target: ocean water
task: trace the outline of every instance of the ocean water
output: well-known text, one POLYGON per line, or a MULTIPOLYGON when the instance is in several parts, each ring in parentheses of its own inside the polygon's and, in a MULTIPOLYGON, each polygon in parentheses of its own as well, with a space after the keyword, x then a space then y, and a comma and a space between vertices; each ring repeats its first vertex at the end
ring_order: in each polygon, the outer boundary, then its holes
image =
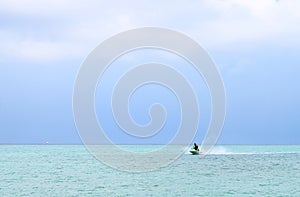
MULTIPOLYGON (((185 153, 177 160, 167 167, 149 172, 139 173, 131 173, 116 170, 104 165, 93 157, 83 146, 59 145, 0 145, 0 196, 117 196, 300 196, 300 146, 216 146, 210 154, 204 157, 185 153)), ((137 149, 143 149, 143 146, 133 146, 137 149)))

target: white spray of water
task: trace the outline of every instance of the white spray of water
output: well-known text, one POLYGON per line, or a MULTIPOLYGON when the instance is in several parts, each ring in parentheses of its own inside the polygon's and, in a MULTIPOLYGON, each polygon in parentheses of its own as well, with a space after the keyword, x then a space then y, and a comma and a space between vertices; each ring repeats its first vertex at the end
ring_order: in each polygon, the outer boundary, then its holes
MULTIPOLYGON (((218 155, 233 154, 237 154, 239 153, 235 153, 230 151, 223 146, 215 146, 208 154, 214 155, 218 155)), ((184 153, 187 154, 192 154, 188 151, 191 149, 189 149, 184 153)))
POLYGON ((247 151, 242 151, 233 149, 235 148, 230 148, 230 146, 228 147, 220 146, 216 146, 207 154, 216 155, 231 155, 248 154, 256 154, 255 152, 247 151))
MULTIPOLYGON (((244 155, 263 154, 299 154, 300 152, 300 148, 298 148, 291 150, 273 150, 267 147, 269 149, 262 149, 258 146, 248 147, 247 148, 235 146, 229 146, 231 145, 224 146, 218 145, 214 147, 213 148, 208 154, 209 155, 244 155)), ((191 154, 188 149, 186 152, 186 154, 191 154)))
POLYGON ((222 154, 220 155, 227 154, 235 154, 235 153, 230 151, 224 147, 222 146, 216 146, 208 153, 211 154, 222 154))

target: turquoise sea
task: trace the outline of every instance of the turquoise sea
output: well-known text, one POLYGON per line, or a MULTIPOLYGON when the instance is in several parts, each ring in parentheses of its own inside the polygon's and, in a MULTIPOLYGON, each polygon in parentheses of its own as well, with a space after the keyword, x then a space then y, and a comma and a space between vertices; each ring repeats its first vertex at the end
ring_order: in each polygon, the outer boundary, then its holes
MULTIPOLYGON (((296 196, 300 196, 300 146, 216 146, 210 155, 203 157, 186 153, 168 167, 149 172, 139 173, 132 173, 115 170, 102 164, 97 160, 81 145, 0 145, 0 196, 117 196, 296 196)), ((143 149, 143 146, 138 146, 138 149, 143 149)))

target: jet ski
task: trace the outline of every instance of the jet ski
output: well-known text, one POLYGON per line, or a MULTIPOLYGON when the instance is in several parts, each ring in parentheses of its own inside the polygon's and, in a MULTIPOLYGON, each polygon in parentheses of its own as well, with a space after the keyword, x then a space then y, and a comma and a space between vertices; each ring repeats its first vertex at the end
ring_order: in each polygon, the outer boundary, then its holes
POLYGON ((189 152, 194 155, 198 155, 202 153, 198 150, 196 150, 192 148, 189 152))

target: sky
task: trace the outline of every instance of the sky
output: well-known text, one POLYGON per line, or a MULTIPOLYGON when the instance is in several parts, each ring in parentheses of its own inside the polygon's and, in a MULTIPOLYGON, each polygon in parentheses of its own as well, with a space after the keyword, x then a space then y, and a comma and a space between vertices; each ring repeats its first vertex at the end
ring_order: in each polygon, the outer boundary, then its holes
MULTIPOLYGON (((135 28, 151 26, 171 29, 184 33, 199 43, 209 54, 214 61, 222 76, 226 92, 226 118, 218 144, 300 144, 300 33, 300 0, 244 0, 162 1, 84 1, 78 0, 42 1, 26 0, 22 1, 2 0, 0 6, 0 144, 42 144, 48 142, 52 144, 80 144, 81 142, 74 123, 72 105, 74 82, 81 64, 90 52, 100 43, 115 34, 135 28)), ((161 102, 170 112, 164 128, 165 131, 175 131, 180 115, 177 100, 171 92, 160 86, 149 86, 132 96, 130 108, 134 120, 141 124, 145 124, 150 120, 145 111, 152 102, 161 102)), ((109 135, 115 143, 134 143, 138 141, 118 132, 110 111, 106 104, 110 91, 109 82, 97 87, 97 92, 106 91, 106 97, 101 97, 96 93, 96 109, 99 120, 110 131, 109 135)), ((200 125, 194 141, 201 142, 209 123, 210 111, 209 94, 202 79, 195 76, 192 70, 187 69, 186 72, 199 97, 201 113, 200 125)), ((146 50, 123 59, 115 64, 133 64, 127 60, 139 57, 144 61, 155 57, 157 61, 164 61, 168 55, 146 50)), ((170 132, 166 135, 161 135, 146 142, 166 143, 174 133, 170 132)), ((106 76, 112 80, 117 70, 112 69, 106 76)), ((176 58, 168 61, 176 66, 183 62, 176 58)))

